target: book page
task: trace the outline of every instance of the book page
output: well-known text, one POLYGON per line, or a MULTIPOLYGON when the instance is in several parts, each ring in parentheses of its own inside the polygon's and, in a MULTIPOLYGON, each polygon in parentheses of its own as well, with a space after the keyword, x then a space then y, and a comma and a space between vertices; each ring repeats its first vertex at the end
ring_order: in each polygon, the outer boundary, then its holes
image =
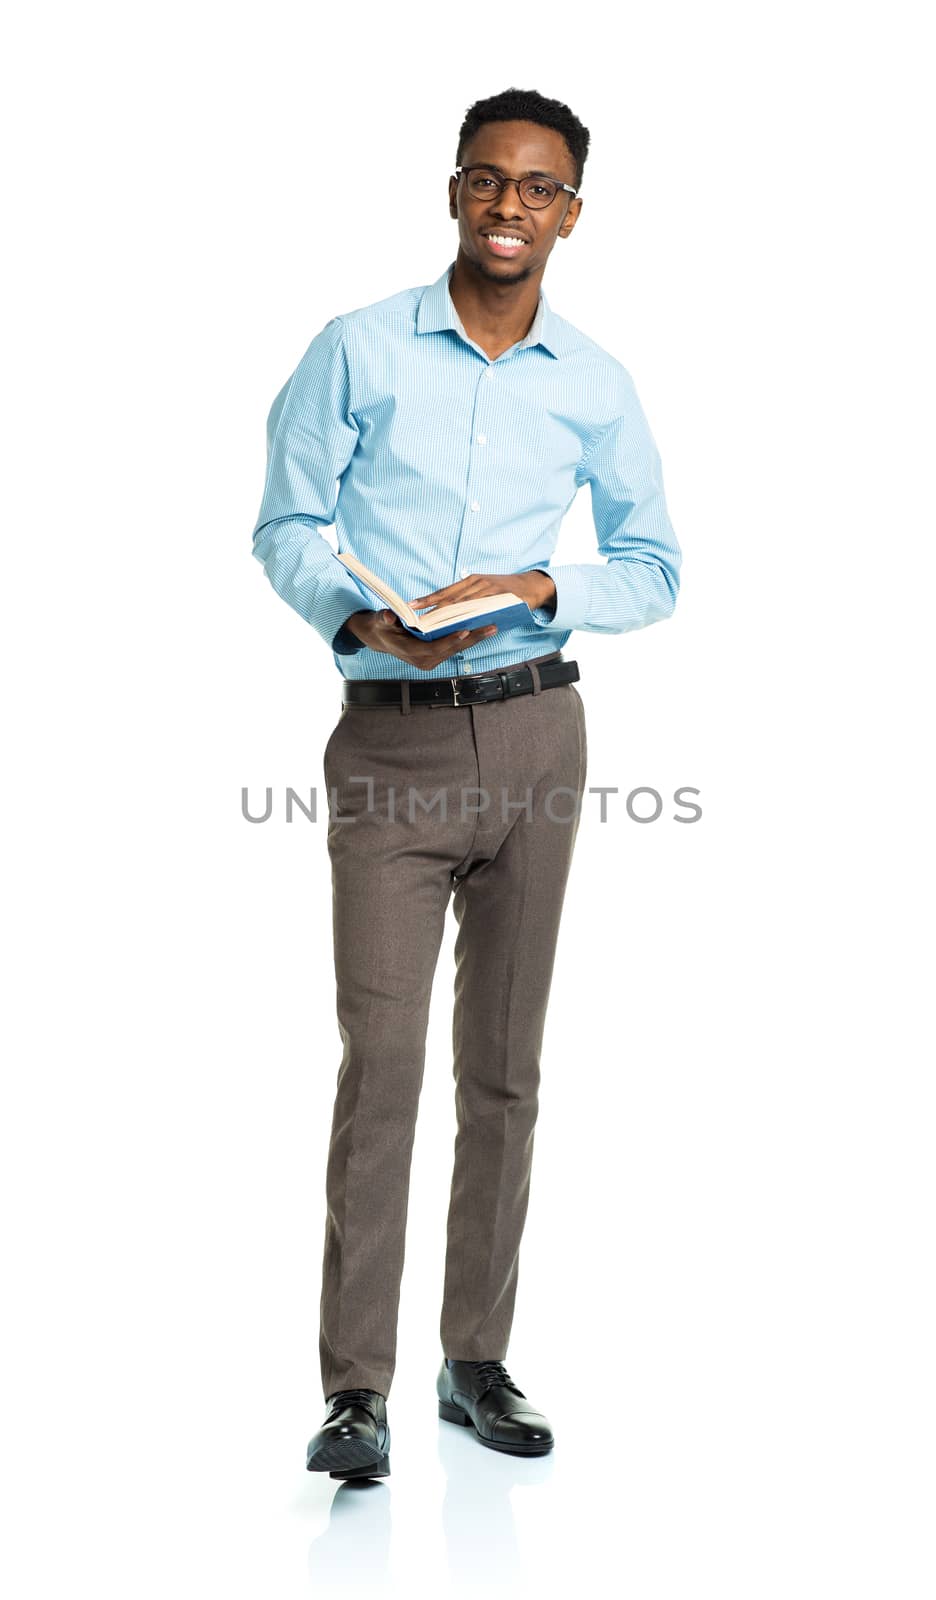
POLYGON ((431 629, 455 620, 466 619, 491 611, 503 609, 520 602, 519 597, 508 591, 499 594, 432 607, 418 615, 402 597, 379 579, 350 552, 338 553, 338 558, 383 600, 385 604, 410 626, 431 629))
POLYGON ((495 595, 490 595, 466 601, 450 603, 433 608, 430 612, 421 614, 420 619, 427 627, 439 625, 462 617, 467 618, 502 609, 506 609, 515 604, 520 603, 519 597, 509 592, 505 592, 495 595))
POLYGON ((416 614, 404 599, 378 578, 351 553, 338 553, 338 558, 384 601, 386 605, 411 626, 417 624, 418 619, 416 614))

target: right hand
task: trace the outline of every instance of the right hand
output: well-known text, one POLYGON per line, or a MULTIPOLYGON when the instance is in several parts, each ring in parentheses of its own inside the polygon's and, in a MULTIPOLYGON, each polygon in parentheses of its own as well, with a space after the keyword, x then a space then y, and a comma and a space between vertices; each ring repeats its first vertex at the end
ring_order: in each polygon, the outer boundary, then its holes
POLYGON ((393 655, 424 671, 429 671, 454 654, 467 650, 484 638, 498 631, 496 625, 452 633, 436 640, 424 641, 407 632, 391 609, 363 610, 352 614, 344 624, 351 633, 369 648, 393 655))

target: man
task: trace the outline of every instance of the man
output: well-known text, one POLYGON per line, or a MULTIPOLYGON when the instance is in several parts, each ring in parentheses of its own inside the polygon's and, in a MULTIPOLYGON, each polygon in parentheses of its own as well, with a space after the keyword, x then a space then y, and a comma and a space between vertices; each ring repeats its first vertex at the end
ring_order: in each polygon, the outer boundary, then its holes
MULTIPOLYGON (((410 1170, 431 989, 450 897, 458 923, 453 1033, 457 1123, 440 1330, 443 1358, 435 1387, 441 1417, 472 1428, 483 1445, 514 1454, 542 1454, 554 1445, 552 1430, 504 1367, 528 1197, 543 1031, 560 918, 585 781, 587 740, 577 664, 561 654, 572 630, 620 633, 669 617, 677 596, 681 555, 666 509, 659 456, 627 369, 549 308, 539 286, 556 239, 569 240, 579 217, 588 131, 563 103, 513 88, 471 107, 461 128, 448 206, 459 227, 457 258, 434 283, 334 317, 314 340, 270 412, 268 474, 253 546, 274 587, 329 643, 343 680, 341 714, 325 748, 338 1021, 343 1044, 329 1149, 319 1352, 327 1417, 307 1449, 307 1468, 346 1478, 389 1473, 387 1398, 393 1373, 410 1170), (469 628, 430 642, 415 638, 341 563, 318 529, 334 522, 339 543, 418 609, 511 591, 531 608, 526 626, 469 628), (564 511, 587 482, 602 562, 549 566, 564 511)), ((399 215, 409 225, 405 163, 384 166, 381 180, 399 185, 399 215)))

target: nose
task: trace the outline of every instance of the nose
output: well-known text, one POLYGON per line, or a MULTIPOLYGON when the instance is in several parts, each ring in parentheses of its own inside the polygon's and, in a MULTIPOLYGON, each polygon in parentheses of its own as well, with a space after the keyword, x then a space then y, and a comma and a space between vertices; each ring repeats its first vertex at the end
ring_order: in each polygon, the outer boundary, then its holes
POLYGON ((526 216, 520 197, 518 180, 508 179, 492 206, 493 213, 500 218, 526 216))

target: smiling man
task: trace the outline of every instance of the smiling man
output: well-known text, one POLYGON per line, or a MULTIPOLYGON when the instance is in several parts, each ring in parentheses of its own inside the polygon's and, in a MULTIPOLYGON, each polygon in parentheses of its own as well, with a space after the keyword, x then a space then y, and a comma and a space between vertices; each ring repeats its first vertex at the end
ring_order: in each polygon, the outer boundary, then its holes
POLYGON ((343 678, 341 713, 326 746, 337 1014, 342 1047, 328 1156, 319 1356, 327 1416, 307 1448, 307 1467, 344 1478, 389 1473, 388 1395, 393 1375, 412 1152, 433 980, 450 899, 457 919, 453 1061, 457 1120, 436 1384, 439 1413, 494 1450, 534 1456, 554 1447, 552 1428, 505 1369, 530 1181, 545 1020, 561 914, 586 778, 587 738, 577 663, 562 656, 571 631, 623 634, 672 615, 682 559, 665 503, 660 459, 627 368, 550 308, 540 286, 551 250, 577 227, 589 132, 564 103, 511 88, 470 108, 461 127, 447 201, 458 230, 457 257, 434 282, 336 316, 317 334, 269 413, 267 478, 252 549, 277 591, 324 639, 343 678), (416 639, 354 579, 319 530, 334 523, 338 542, 418 609, 510 591, 529 607, 519 626, 470 628, 435 640, 416 639), (601 562, 550 564, 564 512, 587 483, 601 562))

